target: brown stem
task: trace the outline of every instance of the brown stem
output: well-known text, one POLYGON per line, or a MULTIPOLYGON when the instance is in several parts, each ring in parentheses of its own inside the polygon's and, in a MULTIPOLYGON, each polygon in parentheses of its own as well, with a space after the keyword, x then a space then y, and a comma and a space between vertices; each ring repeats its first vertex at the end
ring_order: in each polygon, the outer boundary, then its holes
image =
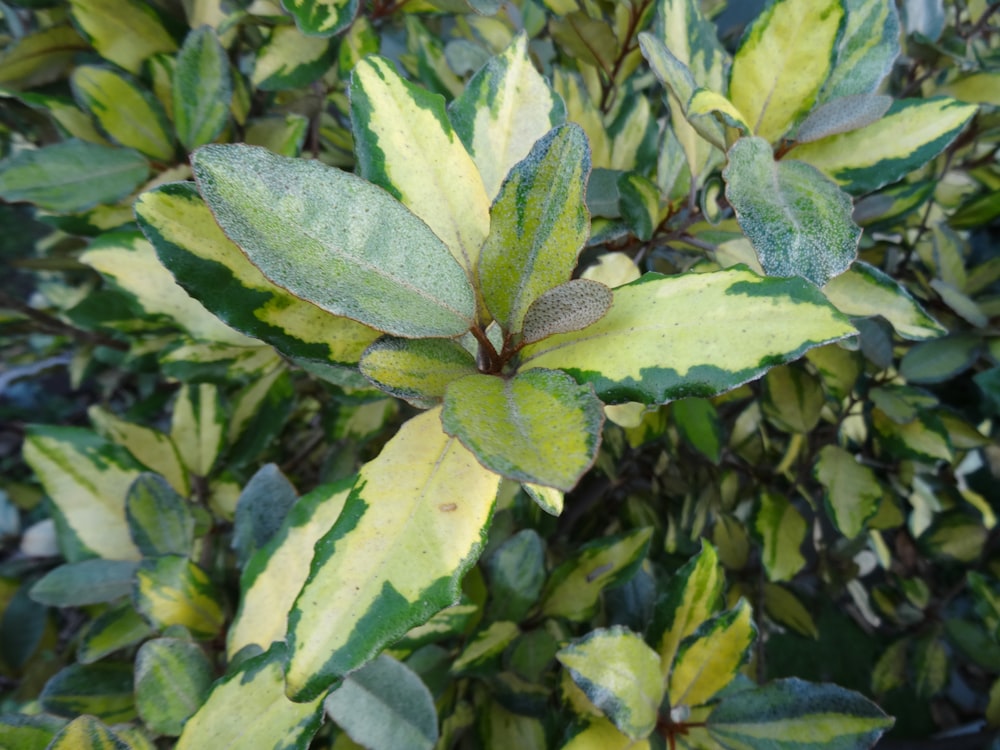
POLYGON ((127 343, 75 327, 47 313, 36 309, 4 292, 0 292, 0 307, 8 308, 17 311, 35 323, 46 332, 59 335, 66 335, 88 344, 102 346, 120 351, 128 351, 129 347, 127 343))

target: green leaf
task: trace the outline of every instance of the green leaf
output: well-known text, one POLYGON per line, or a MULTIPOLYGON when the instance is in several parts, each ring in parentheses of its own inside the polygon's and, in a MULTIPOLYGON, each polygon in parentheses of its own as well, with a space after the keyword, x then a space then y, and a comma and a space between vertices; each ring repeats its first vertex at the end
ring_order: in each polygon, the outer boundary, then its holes
POLYGON ((140 74, 143 61, 158 52, 173 53, 177 48, 176 42, 166 29, 157 14, 154 6, 139 0, 70 0, 71 13, 76 25, 88 39, 101 56, 133 74, 140 74))
POLYGON ((287 617, 298 593, 308 576, 315 543, 327 533, 340 514, 354 481, 354 476, 332 485, 322 485, 299 499, 289 512, 277 533, 250 558, 243 571, 240 583, 241 593, 239 608, 227 633, 227 654, 231 660, 243 647, 255 644, 266 650, 272 642, 284 640, 287 626, 287 617))
POLYGON ((790 156, 814 166, 841 185, 843 189, 855 195, 865 194, 900 179, 908 173, 926 164, 948 146, 958 135, 977 111, 978 107, 945 97, 910 99, 896 101, 883 118, 864 128, 832 136, 796 147, 790 151, 790 156))
POLYGON ((973 365, 978 358, 981 350, 981 341, 978 335, 966 333, 958 334, 939 338, 921 343, 913 347, 905 354, 900 363, 900 374, 910 383, 940 383, 953 379, 973 365))
MULTIPOLYGON (((479 251, 490 229, 489 199, 475 164, 448 120, 443 98, 412 85, 400 77, 391 61, 381 57, 371 56, 358 63, 353 72, 350 85, 351 113, 359 174, 388 191, 419 217, 446 246, 465 271, 471 284, 476 280, 479 251)), ((412 263, 408 262, 406 271, 413 272, 412 263)))
POLYGON ((728 152, 729 162, 723 173, 726 184, 726 195, 735 211, 741 227, 752 243, 766 273, 777 276, 801 276, 820 286, 847 269, 855 259, 862 230, 853 223, 851 199, 821 173, 810 165, 794 160, 775 161, 769 144, 761 138, 741 138, 728 152))
POLYGON ((570 279, 577 257, 587 238, 589 218, 585 203, 585 188, 590 169, 589 151, 585 134, 579 126, 570 124, 557 127, 536 143, 528 155, 510 171, 491 210, 490 232, 483 247, 479 265, 479 276, 484 300, 493 316, 506 332, 519 332, 526 310, 542 293, 570 279))
POLYGON ((185 723, 201 706, 208 694, 213 680, 213 666, 200 646, 193 642, 174 638, 158 638, 145 642, 135 656, 135 690, 137 711, 147 727, 158 734, 174 737, 180 735, 185 723))
POLYGON ((510 170, 526 156, 537 140, 565 121, 565 105, 534 67, 529 56, 527 35, 521 32, 502 53, 493 57, 475 73, 449 108, 450 120, 481 174, 487 196, 495 198, 510 170))
POLYGON ((774 581, 790 580, 805 564, 805 559, 801 553, 800 549, 807 536, 808 524, 801 514, 786 497, 765 490, 760 496, 753 519, 753 530, 762 543, 761 560, 769 580, 774 581))
POLYGON ((670 707, 686 706, 693 707, 705 704, 736 678, 740 666, 747 661, 757 634, 750 605, 741 598, 735 607, 699 624, 698 628, 680 644, 669 673, 668 684, 668 697, 670 707))
POLYGON ((208 476, 217 459, 224 440, 225 417, 218 387, 211 383, 187 384, 180 389, 172 413, 170 436, 173 443, 177 446, 182 462, 192 474, 203 477, 208 476))
MULTIPOLYGON (((78 717, 68 724, 52 739, 51 743, 45 746, 49 750, 132 750, 132 746, 124 740, 94 716, 84 715, 78 717)), ((11 750, 19 750, 20 745, 11 745, 11 750)))
MULTIPOLYGON (((140 552, 131 540, 125 514, 125 500, 128 489, 140 473, 139 467, 124 450, 101 439, 92 432, 78 428, 33 425, 28 428, 24 446, 24 458, 41 482, 47 493, 74 535, 87 551, 110 560, 132 560, 140 558, 140 552)), ((78 556, 66 555, 71 562, 78 560, 78 556)))
POLYGON ((799 143, 807 143, 840 133, 849 132, 876 122, 888 111, 893 101, 890 96, 870 94, 854 94, 835 98, 813 110, 796 131, 795 140, 799 143))
POLYGON ((656 602, 653 619, 649 631, 649 638, 660 655, 662 673, 668 674, 681 643, 714 614, 720 607, 724 580, 715 548, 703 539, 700 552, 692 558, 669 579, 665 589, 656 602))
POLYGON ((131 561, 93 559, 61 565, 49 572, 32 586, 30 595, 33 600, 50 606, 61 607, 80 606, 112 601, 130 593, 138 563, 131 561))
POLYGON ((255 746, 293 750, 306 750, 322 721, 321 699, 306 703, 293 703, 284 694, 283 666, 287 648, 279 642, 265 653, 242 662, 237 668, 215 683, 206 701, 186 724, 176 746, 176 750, 202 750, 206 748, 236 748, 244 745, 250 736, 255 746))
POLYGON ((446 390, 442 420, 445 432, 456 437, 490 470, 517 481, 535 483, 569 491, 596 459, 603 422, 603 411, 591 388, 579 385, 562 372, 536 369, 507 378, 481 374, 471 375, 451 383, 446 390))
POLYGON ((412 748, 416 750, 431 750, 438 738, 437 714, 431 693, 421 680, 410 668, 386 655, 382 655, 346 678, 340 686, 327 697, 323 704, 327 713, 354 741, 371 750, 394 750, 398 748, 412 748))
POLYGON ((784 0, 771 4, 762 11, 745 32, 733 60, 729 86, 730 99, 753 127, 754 134, 770 143, 775 143, 811 109, 832 70, 846 15, 842 0, 784 0))
POLYGON ((657 724, 658 712, 664 693, 659 657, 639 636, 624 628, 616 627, 595 630, 557 652, 558 661, 568 669, 573 679, 586 695, 614 724, 621 731, 632 739, 643 739, 651 733, 657 724))
POLYGON ((633 401, 659 404, 675 398, 715 395, 759 376, 772 366, 796 358, 812 347, 853 334, 853 328, 830 306, 816 288, 800 279, 762 278, 745 268, 735 268, 720 272, 667 277, 649 273, 636 282, 615 289, 612 309, 601 319, 582 331, 552 336, 522 349, 521 368, 540 367, 565 370, 581 382, 593 383, 599 398, 606 403, 633 401), (620 354, 612 359, 606 355, 610 349, 620 354))
POLYGON ((125 147, 134 148, 155 161, 169 163, 173 161, 175 150, 169 122, 162 107, 153 95, 131 79, 108 68, 96 66, 82 65, 74 69, 71 80, 74 93, 81 106, 90 112, 100 127, 111 139, 125 147))
POLYGON ((336 58, 337 47, 330 39, 320 36, 305 36, 294 26, 276 26, 267 42, 255 57, 253 71, 250 77, 251 84, 262 91, 276 91, 306 87, 328 71, 336 58))
POLYGON ((260 148, 237 145, 207 145, 191 157, 200 190, 223 230, 271 281, 328 312, 349 317, 383 331, 405 337, 449 337, 466 333, 475 317, 474 293, 462 269, 450 258, 446 248, 421 221, 383 191, 352 174, 310 161, 275 156, 260 148), (396 261, 404 247, 408 256, 405 266, 396 261))
POLYGON ((762 404, 763 411, 774 424, 784 431, 805 434, 811 432, 818 424, 825 401, 825 395, 820 381, 802 368, 791 366, 782 366, 771 369, 766 375, 763 381, 764 388, 762 404))
POLYGON ((282 5, 294 18, 298 27, 303 34, 326 36, 331 36, 341 32, 351 24, 358 10, 360 0, 282 0, 282 5))
POLYGON ((64 76, 65 72, 72 66, 75 56, 90 47, 70 24, 57 24, 24 35, 15 40, 9 40, 0 54, 0 86, 18 90, 24 90, 51 82, 64 76))
POLYGON ((715 464, 719 464, 724 443, 723 428, 715 407, 708 399, 686 398, 674 402, 671 408, 671 413, 680 434, 692 447, 715 464))
POLYGON ((293 112, 282 115, 257 117, 249 120, 246 126, 244 134, 244 141, 250 145, 262 146, 273 152, 283 156, 294 157, 300 154, 309 126, 309 119, 293 112))
POLYGON ((33 715, 12 713, 0 715, 0 730, 11 750, 46 750, 52 740, 67 723, 65 719, 42 713, 33 715))
POLYGON ((507 621, 497 621, 476 633, 467 643, 464 649, 452 663, 451 670, 452 674, 483 674, 488 675, 499 668, 498 658, 519 635, 520 631, 516 623, 507 621))
POLYGON ((848 16, 844 31, 837 48, 835 65, 821 92, 820 101, 827 101, 840 97, 870 93, 876 90, 884 78, 888 75, 899 52, 900 22, 896 5, 878 0, 844 0, 844 6, 848 16))
POLYGON ((26 201, 46 210, 62 213, 81 211, 97 205, 116 202, 129 194, 145 180, 149 172, 149 164, 141 154, 131 149, 114 148, 73 139, 34 150, 24 150, 0 163, 0 198, 13 202, 26 201))
POLYGON ((444 339, 422 339, 414 340, 383 337, 371 345, 365 352, 360 363, 361 372, 376 386, 394 396, 418 405, 428 406, 440 401, 444 396, 446 388, 452 381, 477 372, 475 358, 456 341, 444 339))
POLYGON ((807 608, 794 593, 788 589, 777 584, 765 583, 763 588, 764 596, 764 607, 767 614, 772 620, 789 627, 800 634, 815 640, 819 639, 819 632, 813 616, 807 608))
POLYGON ((149 637, 154 632, 136 611, 130 600, 106 610, 88 623, 81 632, 77 652, 77 660, 83 664, 91 664, 116 651, 135 644, 149 637))
POLYGON ((237 330, 265 341, 289 356, 305 360, 355 365, 366 347, 379 336, 378 332, 345 318, 335 317, 270 282, 223 233, 191 183, 174 183, 140 195, 135 208, 138 222, 162 260, 182 286, 216 315, 237 330), (217 293, 220 287, 228 290, 224 296, 217 293))
POLYGON ((218 593, 209 578, 203 570, 185 557, 168 555, 142 561, 136 577, 133 597, 137 610, 159 631, 175 625, 186 627, 195 637, 208 638, 215 636, 223 625, 224 617, 218 593))
POLYGON ((828 282, 823 290, 828 299, 841 311, 853 317, 859 317, 880 315, 890 322, 901 337, 911 340, 924 340, 938 338, 947 330, 926 313, 922 307, 910 294, 905 286, 877 268, 858 260, 844 273, 828 282))
POLYGON ((173 117, 178 138, 183 146, 189 151, 214 140, 223 130, 229 121, 229 111, 233 92, 228 58, 214 31, 209 26, 201 26, 188 34, 180 51, 177 56, 173 79, 173 117))
POLYGON ((499 476, 483 468, 459 442, 442 432, 439 408, 410 419, 375 459, 364 466, 334 527, 317 543, 310 574, 289 616, 287 639, 290 655, 286 676, 289 694, 300 700, 318 696, 340 677, 370 660, 384 647, 458 598, 461 577, 479 555, 499 484, 499 476))
POLYGON ((596 540, 583 546, 579 552, 554 570, 547 583, 542 598, 542 615, 548 617, 559 617, 578 622, 590 619, 596 610, 601 593, 604 589, 619 585, 632 576, 646 557, 652 534, 652 528, 646 527, 624 534, 596 540))
POLYGON ((132 664, 123 662, 103 662, 89 665, 73 664, 64 668, 47 681, 38 699, 44 710, 61 715, 74 716, 90 714, 108 723, 128 722, 135 717, 132 664))
POLYGON ((885 730, 892 726, 893 720, 867 699, 857 693, 829 684, 813 684, 793 678, 776 681, 762 687, 738 692, 721 702, 707 719, 710 734, 726 747, 767 748, 777 750, 804 750, 811 748, 830 750, 854 750, 872 747, 885 730))
POLYGON ((484 566, 489 578, 492 602, 490 611, 496 620, 520 622, 537 600, 545 581, 545 555, 543 540, 534 529, 524 529, 510 537, 486 560, 484 566))
POLYGON ((182 497, 159 475, 146 473, 139 476, 130 487, 126 496, 126 515, 131 536, 143 555, 149 557, 166 554, 187 555, 191 553, 195 532, 195 519, 187 501, 182 497))
POLYGON ((296 489, 275 464, 271 463, 260 468, 246 484, 237 502, 234 520, 232 546, 236 554, 239 567, 244 568, 249 558, 279 531, 290 509, 299 497, 296 489))
POLYGON ((849 539, 857 536, 865 529, 865 522, 875 514, 882 497, 882 489, 871 469, 858 463, 854 456, 839 446, 827 445, 822 448, 814 466, 814 475, 826 490, 825 497, 828 510, 836 527, 849 539))

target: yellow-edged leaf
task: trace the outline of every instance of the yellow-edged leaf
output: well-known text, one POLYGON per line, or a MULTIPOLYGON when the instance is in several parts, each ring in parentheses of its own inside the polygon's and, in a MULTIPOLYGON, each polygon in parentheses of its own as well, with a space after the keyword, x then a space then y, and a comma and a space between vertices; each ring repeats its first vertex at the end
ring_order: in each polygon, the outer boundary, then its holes
POLYGON ((187 472, 181 461, 177 449, 168 436, 156 429, 122 419, 107 409, 95 404, 88 409, 88 415, 91 421, 100 432, 129 451, 139 462, 163 476, 178 493, 186 496, 190 490, 187 472))
POLYGON ((133 597, 137 610, 159 631, 175 625, 186 627, 195 637, 210 638, 216 635, 223 625, 224 617, 218 593, 205 572, 185 557, 174 555, 164 555, 142 561, 136 576, 133 597))
POLYGON ((0 56, 0 86, 9 87, 17 90, 30 88, 48 83, 62 76, 78 53, 89 47, 71 25, 61 24, 27 34, 14 41, 9 41, 0 56))
POLYGON ((477 373, 475 358, 456 341, 448 339, 403 339, 383 337, 371 345, 365 352, 360 363, 361 372, 376 386, 392 395, 418 405, 428 406, 442 399, 449 384, 459 378, 477 373))
POLYGON ((352 22, 360 4, 358 0, 282 0, 282 5, 295 19, 297 25, 304 34, 326 36, 330 36, 341 32, 352 22))
POLYGON ((788 580, 804 566, 806 561, 799 549, 806 538, 808 526, 802 515, 787 498, 770 491, 765 491, 761 495, 753 520, 753 530, 762 542, 761 559, 768 577, 772 581, 781 581, 788 580))
POLYGON ((70 5, 73 19, 101 56, 130 72, 136 74, 140 72, 144 60, 158 52, 170 53, 177 50, 177 43, 164 27, 153 6, 139 0, 70 0, 70 5))

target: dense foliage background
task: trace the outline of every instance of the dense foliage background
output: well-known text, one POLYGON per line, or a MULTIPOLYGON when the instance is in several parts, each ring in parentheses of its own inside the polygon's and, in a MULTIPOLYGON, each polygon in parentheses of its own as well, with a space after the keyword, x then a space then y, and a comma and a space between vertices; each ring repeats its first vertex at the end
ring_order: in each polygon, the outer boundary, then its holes
MULTIPOLYGON (((818 707, 872 723, 806 739, 791 677, 859 692, 895 719, 887 742, 950 736, 948 746, 989 747, 1000 724, 1000 452, 995 445, 1000 404, 1000 167, 1000 4, 986 0, 780 2, 543 0, 314 0, 8 0, 0 3, 0 253, 5 271, 0 281, 0 747, 200 747, 229 742, 251 725, 254 747, 772 747, 740 733, 753 683, 781 741, 833 747, 867 747, 890 722, 854 693, 813 693, 818 707), (193 186, 175 195, 157 186, 193 179, 189 154, 206 143, 244 142, 372 177, 372 142, 358 109, 374 85, 351 71, 377 52, 415 85, 413 113, 449 104, 448 116, 464 141, 476 118, 500 108, 499 81, 516 90, 524 124, 544 107, 546 124, 502 171, 489 176, 472 143, 464 143, 495 197, 507 172, 549 128, 577 123, 590 226, 575 274, 615 288, 644 274, 715 273, 741 264, 776 277, 798 276, 790 296, 834 305, 859 333, 826 333, 712 389, 686 381, 640 405, 637 387, 607 401, 603 429, 566 493, 488 464, 503 479, 481 551, 461 580, 461 600, 420 626, 353 657, 361 670, 323 684, 323 704, 287 701, 283 684, 285 616, 309 572, 313 546, 331 527, 357 477, 427 404, 355 368, 377 331, 286 327, 261 312, 294 304, 232 271, 194 283, 166 234, 168 197, 191 202, 175 226, 191 226, 191 248, 217 230, 193 186), (806 102, 791 81, 776 93, 791 122, 768 134, 767 105, 755 118, 731 73, 734 56, 765 55, 741 70, 806 71, 820 57, 834 61, 806 102), (838 14, 826 48, 814 46, 819 19, 755 53, 752 42, 822 4, 838 14), (632 693, 593 665, 619 663, 642 684, 632 693), (647 654, 660 699, 640 721, 647 654), (701 657, 683 701, 672 701, 699 648, 720 658, 701 657), (297 355, 322 344, 326 362, 297 355)), ((737 349, 751 319, 707 303, 699 346, 737 349)), ((419 568, 419 548, 405 543, 400 558, 419 568)), ((393 180, 381 185, 420 215, 393 180)), ((416 134, 412 159, 428 157, 416 134)), ((566 125, 551 139, 577 137, 566 125)))

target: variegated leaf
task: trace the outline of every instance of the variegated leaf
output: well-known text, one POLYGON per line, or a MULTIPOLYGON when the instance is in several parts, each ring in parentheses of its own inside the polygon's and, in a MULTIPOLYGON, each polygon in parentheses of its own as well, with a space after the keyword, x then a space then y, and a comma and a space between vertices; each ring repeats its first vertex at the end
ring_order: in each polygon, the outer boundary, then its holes
POLYGON ((290 654, 286 675, 289 695, 303 701, 321 695, 335 680, 363 664, 406 631, 458 599, 460 578, 478 557, 491 516, 500 477, 485 469, 457 440, 446 435, 441 428, 439 408, 419 415, 405 424, 377 458, 364 466, 334 527, 317 544, 311 572, 289 616, 287 640, 290 654))
POLYGON ((96 404, 88 408, 88 415, 98 432, 125 448, 141 463, 166 478, 175 491, 186 495, 190 488, 188 474, 180 459, 179 453, 168 436, 156 429, 121 419, 109 411, 96 404))
POLYGON ((818 289, 800 279, 763 278, 742 267, 720 272, 666 277, 649 273, 636 282, 615 289, 613 307, 602 319, 582 331, 553 336, 523 349, 520 368, 541 367, 566 370, 581 382, 593 383, 598 396, 606 403, 633 401, 656 404, 691 395, 711 396, 755 378, 774 365, 797 358, 812 347, 852 335, 854 331, 845 318, 827 303, 818 289), (606 356, 610 346, 623 355, 612 360, 606 356))
POLYGON ((142 644, 135 657, 135 678, 136 708, 145 725, 158 734, 175 737, 179 735, 188 719, 199 709, 207 696, 213 681, 213 666, 200 646, 191 641, 174 638, 157 638, 142 644))
MULTIPOLYGON (((90 715, 82 715, 70 722, 53 737, 51 743, 44 745, 49 750, 132 750, 132 746, 120 737, 98 719, 90 715)), ((11 741, 18 741, 12 737, 11 741)), ((12 745, 13 748, 21 745, 12 745)))
POLYGON ((752 526, 754 532, 762 544, 761 561, 770 581, 783 581, 791 579, 806 563, 800 549, 807 536, 808 525, 801 513, 785 496, 765 490, 761 495, 755 511, 752 526))
POLYGON ((893 100, 890 96, 871 94, 853 94, 832 99, 813 110, 797 129, 794 139, 799 143, 807 143, 840 133, 849 132, 876 122, 889 110, 893 100))
POLYGON ((0 85, 6 89, 23 90, 49 83, 64 76, 67 70, 71 68, 77 54, 89 49, 89 45, 69 23, 60 23, 27 33, 15 39, 11 39, 0 54, 0 85))
POLYGON ((511 168, 524 158, 537 140, 565 120, 565 106, 534 67, 528 54, 527 37, 522 31, 504 52, 490 59, 469 81, 449 109, 449 115, 455 130, 466 146, 481 175, 487 195, 493 199, 511 168))
POLYGON ((282 5, 294 18, 299 29, 305 34, 323 36, 331 36, 340 32, 348 27, 357 13, 360 4, 359 0, 282 0, 282 5))
POLYGON ((371 345, 365 352, 360 363, 361 372, 376 386, 392 395, 418 405, 428 406, 440 401, 444 396, 446 387, 453 381, 465 376, 477 373, 475 358, 456 341, 445 339, 403 339, 383 337, 371 345))
POLYGON ((835 445, 826 445, 820 451, 814 467, 814 475, 825 490, 826 505, 831 518, 839 530, 849 539, 853 539, 864 530, 866 521, 874 515, 878 509, 883 492, 872 469, 859 463, 847 450, 835 445))
POLYGON ((899 52, 900 23, 898 11, 895 4, 881 0, 844 0, 847 17, 843 35, 838 45, 835 66, 821 93, 819 101, 824 102, 840 97, 874 92, 888 74, 899 52))
POLYGON ((185 557, 173 555, 165 555, 143 561, 136 576, 133 598, 137 609, 155 627, 160 630, 175 625, 182 625, 198 638, 210 638, 216 635, 222 626, 224 617, 218 593, 205 572, 185 557))
POLYGON ((305 87, 323 75, 330 67, 336 58, 336 45, 324 36, 305 36, 294 26, 276 26, 267 42, 254 58, 254 68, 249 80, 255 87, 265 91, 275 91, 305 87))
POLYGON ((177 44, 157 15, 155 7, 139 0, 70 0, 70 9, 77 26, 90 41, 101 56, 133 74, 138 74, 145 59, 158 52, 172 53, 177 49, 177 44))
POLYGON ((164 263, 182 286, 228 324, 247 335, 262 339, 284 353, 297 359, 355 365, 366 347, 379 336, 378 332, 349 319, 334 316, 294 296, 267 280, 231 240, 226 237, 191 183, 173 183, 141 195, 135 207, 138 222, 164 263), (227 289, 226 295, 217 294, 219 288, 227 289))
POLYGON ((202 26, 189 33, 176 59, 172 88, 173 100, 173 117, 178 138, 182 145, 189 151, 214 140, 229 122, 230 106, 233 93, 229 59, 214 31, 209 26, 202 26))

